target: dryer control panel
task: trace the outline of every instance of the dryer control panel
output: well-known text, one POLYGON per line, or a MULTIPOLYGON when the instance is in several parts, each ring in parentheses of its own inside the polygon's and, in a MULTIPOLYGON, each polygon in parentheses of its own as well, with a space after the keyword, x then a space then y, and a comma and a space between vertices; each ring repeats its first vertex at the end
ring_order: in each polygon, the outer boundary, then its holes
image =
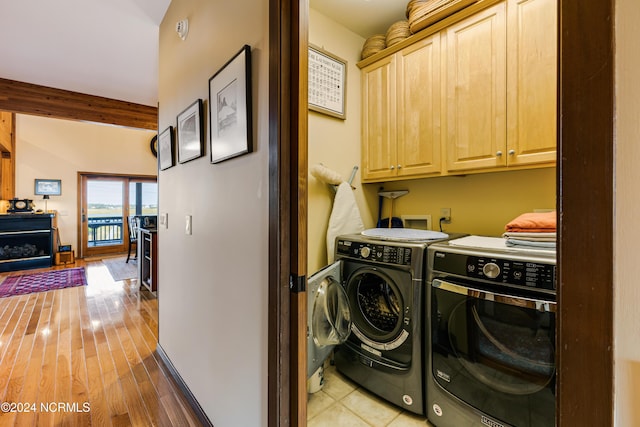
POLYGON ((444 251, 434 251, 433 270, 440 272, 452 274, 473 279, 487 280, 497 283, 552 291, 556 291, 556 264, 538 262, 534 260, 497 257, 491 254, 469 254, 451 253, 444 251))
POLYGON ((336 249, 337 254, 351 258, 379 262, 388 264, 405 265, 410 265, 412 256, 412 248, 362 242, 356 242, 339 238, 336 249))

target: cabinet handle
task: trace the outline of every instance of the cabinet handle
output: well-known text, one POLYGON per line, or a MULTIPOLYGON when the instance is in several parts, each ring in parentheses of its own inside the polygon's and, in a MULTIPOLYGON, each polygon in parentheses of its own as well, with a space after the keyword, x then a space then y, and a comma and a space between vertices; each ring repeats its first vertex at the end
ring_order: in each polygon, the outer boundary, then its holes
POLYGON ((397 168, 400 169, 403 167, 400 165, 398 165, 397 168))
POLYGON ((496 154, 497 157, 503 156, 501 155, 503 154, 502 151, 498 151, 496 154))
POLYGON ((390 167, 390 170, 394 170, 394 166, 392 164, 390 167))
POLYGON ((512 149, 508 151, 509 156, 510 155, 514 155, 515 154, 515 150, 512 149))

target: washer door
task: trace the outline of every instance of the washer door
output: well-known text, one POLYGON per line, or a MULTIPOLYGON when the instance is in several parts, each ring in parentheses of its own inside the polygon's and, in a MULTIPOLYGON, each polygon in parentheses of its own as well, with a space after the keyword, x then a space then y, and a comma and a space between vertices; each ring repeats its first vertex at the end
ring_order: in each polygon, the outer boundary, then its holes
POLYGON ((313 339, 317 346, 328 346, 341 344, 348 338, 351 327, 351 316, 348 304, 347 296, 340 283, 330 276, 321 281, 314 301, 312 312, 313 326, 313 339))
POLYGON ((336 345, 344 343, 349 336, 351 329, 351 315, 347 295, 341 283, 341 274, 342 262, 338 261, 310 277, 308 289, 308 310, 309 314, 308 321, 308 377, 312 375, 322 364, 326 358, 336 345))

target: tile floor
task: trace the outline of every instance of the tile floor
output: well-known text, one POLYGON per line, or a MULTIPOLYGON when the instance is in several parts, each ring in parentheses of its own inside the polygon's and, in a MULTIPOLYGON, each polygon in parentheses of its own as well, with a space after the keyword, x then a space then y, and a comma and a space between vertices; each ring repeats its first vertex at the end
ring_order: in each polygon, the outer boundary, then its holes
POLYGON ((308 406, 308 427, 423 427, 427 426, 433 427, 424 417, 415 415, 385 401, 364 389, 337 372, 334 366, 326 366, 324 373, 324 385, 321 391, 309 395, 308 406))

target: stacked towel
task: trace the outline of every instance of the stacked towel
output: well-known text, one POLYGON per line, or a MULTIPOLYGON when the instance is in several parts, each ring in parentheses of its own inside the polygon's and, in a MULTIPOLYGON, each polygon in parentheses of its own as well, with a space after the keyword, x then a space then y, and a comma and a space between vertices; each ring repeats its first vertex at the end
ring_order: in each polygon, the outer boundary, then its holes
POLYGON ((534 213, 525 213, 512 220, 505 227, 506 232, 525 232, 529 233, 542 232, 556 232, 556 211, 550 211, 552 212, 534 213))
POLYGON ((505 245, 510 246, 555 249, 557 236, 556 229, 556 211, 541 213, 526 213, 519 216, 508 223, 505 227, 506 232, 503 235, 507 240, 505 245))

